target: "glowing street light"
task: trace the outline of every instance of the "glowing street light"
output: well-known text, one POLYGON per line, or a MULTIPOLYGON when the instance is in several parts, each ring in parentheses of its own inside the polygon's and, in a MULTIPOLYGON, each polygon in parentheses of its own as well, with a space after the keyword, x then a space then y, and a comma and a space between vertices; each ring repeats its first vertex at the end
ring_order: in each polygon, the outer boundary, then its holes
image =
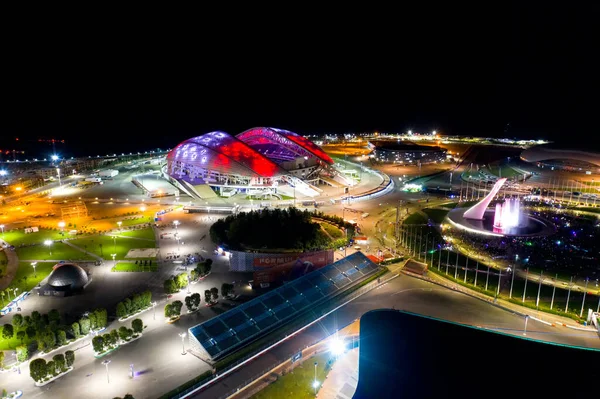
POLYGON ((0 176, 5 176, 7 175, 7 171, 5 170, 0 170, 0 176))
POLYGON ((113 259, 113 262, 115 262, 115 259, 117 254, 115 253, 111 254, 111 255, 113 259))
POLYGON ((119 228, 119 232, 120 231, 122 223, 122 221, 118 221, 117 224, 119 228))
POLYGON ((314 390, 315 394, 315 397, 317 393, 317 389, 319 385, 319 381, 317 379, 317 368, 318 362, 315 362, 314 365, 315 377, 312 385, 313 385, 314 390))
POLYGON ((58 225, 61 229, 61 232, 65 231, 64 230, 65 225, 66 225, 64 221, 60 221, 58 224, 58 225))
POLYGON ((52 256, 51 247, 51 245, 54 243, 50 240, 45 240, 44 243, 45 246, 49 247, 49 252, 50 256, 52 256))
POLYGON ((54 161, 58 160, 58 156, 57 155, 53 155, 52 154, 51 159, 54 161))
POLYGON ((4 236, 4 229, 5 225, 3 223, 2 225, 1 223, 0 228, 2 231, 2 236, 4 236))
POLYGON ((34 272, 34 278, 37 277, 36 270, 36 268, 37 262, 32 262, 31 264, 33 268, 34 272))
POLYGON ((337 337, 335 337, 329 344, 329 348, 331 352, 334 356, 338 356, 343 354, 344 353, 346 349, 345 344, 343 340, 337 337))
POLYGON ((107 383, 110 383, 109 377, 108 366, 110 363, 112 361, 107 359, 103 361, 102 364, 106 366, 107 383))
POLYGON ((154 311, 153 315, 153 319, 156 320, 156 308, 157 302, 155 301, 151 303, 152 306, 154 311))
POLYGON ((174 220, 176 221, 173 221, 173 223, 175 226, 176 232, 177 230, 177 228, 180 223, 178 220, 174 220))
POLYGON ((56 168, 58 180, 59 180, 59 187, 61 187, 61 183, 60 168, 56 168))
POLYGON ((140 209, 140 211, 144 212, 146 209, 146 207, 145 206, 141 206, 140 209))
POLYGON ((185 347, 184 342, 184 340, 187 334, 184 332, 177 334, 181 337, 182 341, 182 355, 186 355, 185 347))

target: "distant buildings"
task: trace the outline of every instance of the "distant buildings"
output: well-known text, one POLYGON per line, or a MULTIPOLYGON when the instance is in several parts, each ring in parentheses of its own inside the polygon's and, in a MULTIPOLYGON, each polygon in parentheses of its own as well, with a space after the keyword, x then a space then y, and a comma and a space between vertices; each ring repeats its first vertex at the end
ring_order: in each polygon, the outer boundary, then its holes
POLYGON ((368 145, 373 151, 372 155, 375 160, 379 162, 388 163, 413 165, 429 163, 442 162, 447 159, 447 150, 437 146, 420 145, 405 141, 399 142, 371 140, 368 145))

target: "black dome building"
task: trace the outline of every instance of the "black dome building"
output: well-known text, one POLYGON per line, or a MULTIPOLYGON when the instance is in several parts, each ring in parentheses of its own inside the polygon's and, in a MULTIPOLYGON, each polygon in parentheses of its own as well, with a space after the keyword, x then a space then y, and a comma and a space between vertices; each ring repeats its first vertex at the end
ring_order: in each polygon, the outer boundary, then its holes
POLYGON ((86 271, 81 267, 75 264, 69 263, 63 263, 55 266, 53 271, 48 278, 48 285, 45 293, 48 295, 63 296, 76 291, 82 290, 89 283, 90 279, 86 271))

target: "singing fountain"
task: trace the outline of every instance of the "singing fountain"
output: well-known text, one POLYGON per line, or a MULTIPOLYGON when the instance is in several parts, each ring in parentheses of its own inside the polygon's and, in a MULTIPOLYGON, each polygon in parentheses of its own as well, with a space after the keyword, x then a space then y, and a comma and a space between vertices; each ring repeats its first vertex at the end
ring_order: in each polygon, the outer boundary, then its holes
POLYGON ((463 208, 456 208, 449 212, 447 219, 453 226, 475 233, 494 236, 529 236, 548 235, 555 232, 553 225, 539 217, 535 217, 527 213, 522 209, 519 197, 508 197, 496 203, 494 207, 490 208, 489 206, 492 201, 499 200, 496 196, 507 179, 502 177, 495 184, 490 191, 483 199, 473 206, 467 209, 463 208))

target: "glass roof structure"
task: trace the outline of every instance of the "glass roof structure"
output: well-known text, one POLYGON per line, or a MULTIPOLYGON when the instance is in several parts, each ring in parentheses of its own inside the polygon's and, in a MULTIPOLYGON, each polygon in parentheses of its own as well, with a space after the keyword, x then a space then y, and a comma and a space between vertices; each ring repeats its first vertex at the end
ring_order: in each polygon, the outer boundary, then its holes
MULTIPOLYGON (((268 127, 257 127, 245 131, 235 136, 240 140, 259 151, 267 145, 278 147, 278 149, 270 152, 292 154, 296 157, 305 156, 314 156, 326 163, 332 165, 334 162, 321 148, 309 140, 295 133, 286 130, 268 127)), ((263 150, 263 154, 268 157, 270 153, 263 150)))
POLYGON ((377 271, 379 267, 363 254, 358 252, 341 260, 303 276, 239 306, 189 329, 190 343, 194 349, 203 350, 210 358, 215 359, 223 356, 250 342, 274 327, 279 326, 320 302, 340 292, 377 271))
POLYGON ((223 174, 234 174, 243 176, 264 177, 280 176, 287 173, 274 162, 243 142, 225 132, 215 131, 186 140, 175 147, 167 156, 167 162, 177 161, 200 167, 217 171, 223 174))

